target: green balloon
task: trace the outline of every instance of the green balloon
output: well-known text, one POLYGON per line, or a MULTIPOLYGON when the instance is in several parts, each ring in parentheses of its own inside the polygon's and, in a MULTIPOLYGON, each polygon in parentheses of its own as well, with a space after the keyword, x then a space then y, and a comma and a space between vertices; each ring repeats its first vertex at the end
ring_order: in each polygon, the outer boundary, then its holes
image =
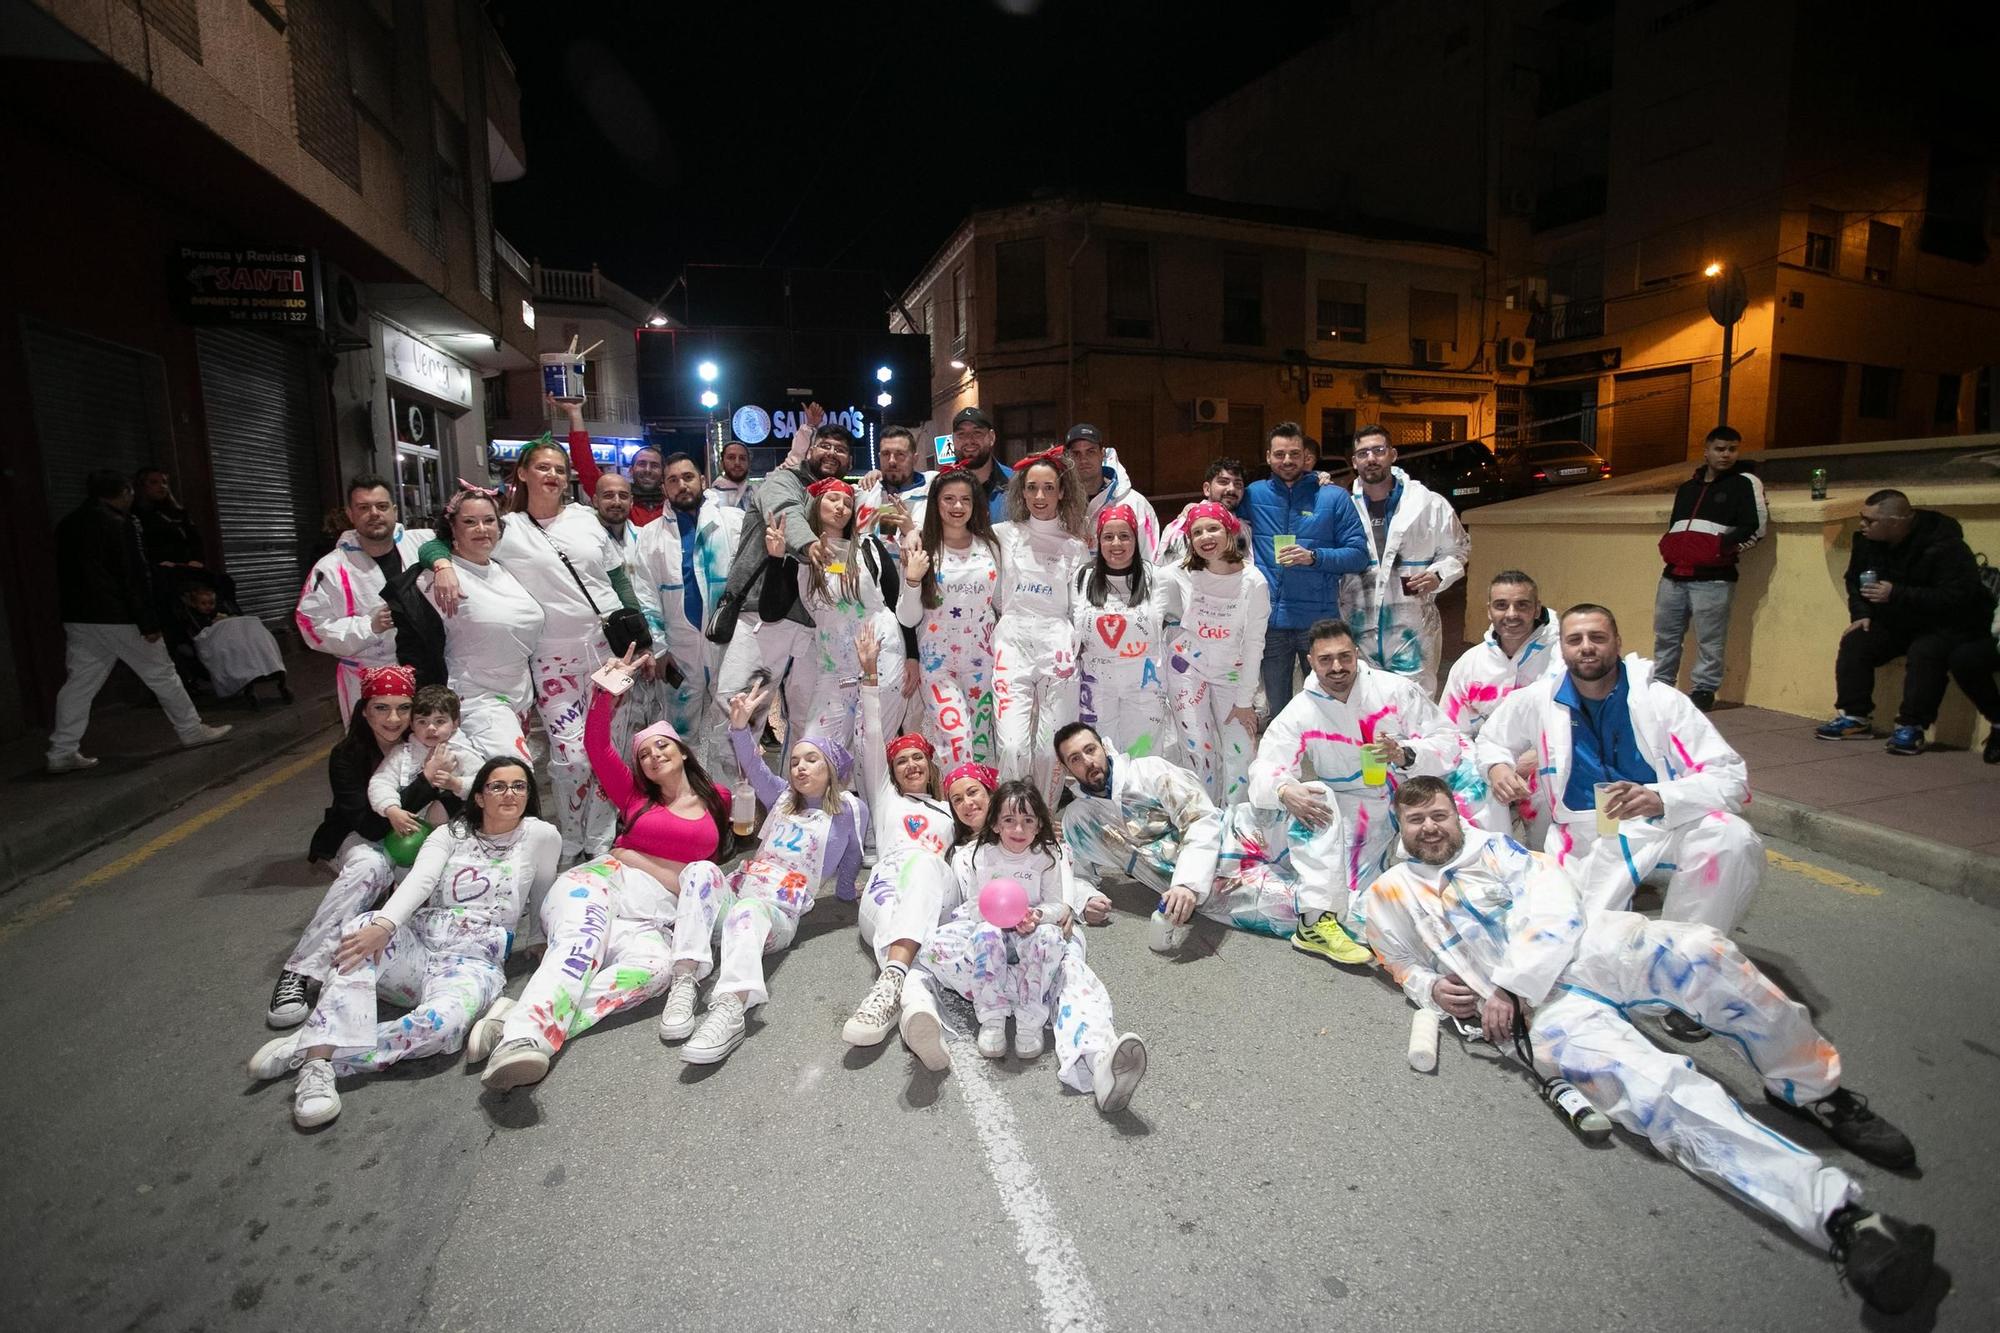
POLYGON ((392 833, 383 840, 382 846, 391 861, 398 866, 407 867, 412 866, 425 840, 432 830, 428 823, 419 820, 418 828, 407 834, 392 833))

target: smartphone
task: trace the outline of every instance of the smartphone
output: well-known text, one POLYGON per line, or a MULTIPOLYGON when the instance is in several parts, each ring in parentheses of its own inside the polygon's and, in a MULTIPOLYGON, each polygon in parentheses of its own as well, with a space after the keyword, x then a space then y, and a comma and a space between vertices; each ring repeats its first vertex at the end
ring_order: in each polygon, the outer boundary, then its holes
POLYGON ((633 678, 629 672, 619 669, 616 660, 605 663, 590 677, 601 689, 615 696, 622 695, 631 688, 633 678))
POLYGON ((655 660, 659 677, 668 687, 677 690, 685 684, 685 673, 671 656, 663 655, 655 660))

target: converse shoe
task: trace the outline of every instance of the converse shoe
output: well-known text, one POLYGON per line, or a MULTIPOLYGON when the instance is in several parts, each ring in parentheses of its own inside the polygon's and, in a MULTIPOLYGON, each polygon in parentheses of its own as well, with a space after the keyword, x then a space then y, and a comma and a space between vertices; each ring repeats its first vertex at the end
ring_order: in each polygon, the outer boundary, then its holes
POLYGON ((335 1074, 327 1059, 310 1059, 300 1066, 293 1094, 293 1117, 296 1125, 303 1129, 315 1128, 330 1122, 340 1114, 341 1102, 335 1084, 335 1074))
POLYGON ((1192 931, 1192 924, 1174 924, 1162 910, 1156 910, 1150 918, 1148 932, 1148 946, 1154 952, 1168 954, 1176 952, 1182 947, 1192 931))
POLYGON ((842 1039, 851 1046, 868 1047, 880 1044, 897 1026, 903 974, 884 972, 877 980, 843 1028, 842 1039))
POLYGON ((1927 1225, 1910 1223, 1848 1203, 1827 1220, 1827 1230, 1832 1240, 1831 1255, 1845 1279, 1871 1308, 1889 1314, 1901 1314, 1913 1307, 1931 1282, 1936 1232, 1927 1225))
POLYGON ((1913 756, 1923 753, 1928 747, 1926 729, 1918 726, 1897 725, 1885 747, 1888 753, 1901 756, 1913 756))
POLYGON ((1136 1035, 1128 1033, 1119 1036, 1111 1049, 1094 1054, 1091 1063, 1094 1095, 1100 1112, 1114 1114, 1125 1109, 1144 1075, 1147 1064, 1147 1053, 1143 1041, 1136 1035))
POLYGON ((283 1029, 293 1028, 304 1022, 311 1012, 308 989, 310 978, 296 971, 284 970, 276 982, 267 1011, 267 1025, 273 1028, 283 1029))
POLYGON ((248 1076, 260 1082, 274 1080, 290 1071, 301 1034, 295 1032, 274 1038, 261 1045, 246 1064, 248 1076))
POLYGON ((1713 690, 1696 689, 1689 692, 1690 703, 1699 711, 1705 713, 1712 711, 1715 705, 1715 694, 1713 690))
POLYGON ((1042 1024, 1024 1025, 1017 1018, 1013 1043, 1014 1054, 1021 1060, 1030 1061, 1040 1058, 1045 1049, 1044 1030, 1042 1024))
POLYGON ((1711 1031, 1691 1016, 1679 1010, 1669 1010, 1661 1018, 1662 1025, 1671 1035, 1683 1042, 1691 1044, 1706 1040, 1712 1035, 1711 1031))
POLYGON ((550 1063, 551 1052, 536 1038, 522 1037, 502 1042, 494 1052, 481 1081, 488 1089, 505 1090, 537 1083, 546 1076, 550 1063))
POLYGON ((659 1037, 664 1042, 684 1040, 693 1033, 697 1025, 695 1013, 697 997, 698 981, 693 971, 675 974, 670 987, 659 1025, 659 1037))
POLYGON ((1891 1170, 1902 1170, 1915 1166, 1916 1157, 1913 1145, 1900 1130, 1870 1109, 1866 1098, 1841 1087, 1822 1098, 1802 1106, 1792 1104, 1767 1091, 1767 1099, 1773 1106, 1817 1125, 1838 1144, 1868 1162, 1891 1170))
POLYGON ((1817 728, 1814 733, 1815 738, 1834 741, 1871 738, 1875 735, 1870 718, 1858 718, 1839 712, 1833 719, 1817 728))
POLYGON ((46 758, 45 771, 49 774, 54 775, 87 770, 96 766, 99 762, 97 758, 85 756, 76 750, 63 755, 51 755, 46 758))
POLYGON ((502 996, 495 999, 486 1011, 472 1026, 468 1034, 465 1050, 467 1065, 475 1065, 484 1062, 501 1041, 505 1020, 515 1006, 513 999, 502 996))
MULTIPOLYGON (((233 724, 225 724, 218 726, 211 726, 204 724, 195 732, 180 739, 182 748, 191 749, 219 743, 233 731, 233 724)), ((338 1114, 338 1101, 337 1096, 334 1100, 334 1114, 338 1114)))
POLYGON ((726 993, 713 999, 692 1037, 682 1049, 683 1062, 693 1064, 716 1064, 722 1062, 745 1039, 747 1032, 744 1000, 736 994, 726 993))
POLYGON ((977 1052, 986 1059, 998 1060, 1005 1057, 1008 1045, 1005 1020, 981 1022, 975 1041, 977 1052))
POLYGON ((933 1072, 942 1072, 950 1068, 951 1060, 943 1039, 942 1025, 929 986, 922 978, 912 975, 905 981, 901 997, 901 1014, 898 1025, 901 1039, 927 1069, 933 1072))

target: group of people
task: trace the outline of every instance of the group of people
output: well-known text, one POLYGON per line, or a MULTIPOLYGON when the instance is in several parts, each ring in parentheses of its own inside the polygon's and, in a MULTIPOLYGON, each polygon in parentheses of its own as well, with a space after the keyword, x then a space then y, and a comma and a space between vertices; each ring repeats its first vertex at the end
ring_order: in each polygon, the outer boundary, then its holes
POLYGON ((296 1072, 292 1114, 306 1128, 338 1115, 337 1076, 462 1047, 498 1090, 542 1080, 565 1041, 611 1014, 664 995, 658 1033, 694 1065, 728 1059, 768 994, 764 957, 789 946, 828 880, 857 910, 878 974, 841 1032, 857 1047, 899 1038, 928 1069, 951 1067, 939 986, 971 1002, 980 1057, 1037 1059, 1053 1039, 1059 1078, 1113 1114, 1130 1103, 1148 1061, 1088 960, 1088 928, 1111 918, 1110 879, 1148 892, 1152 950, 1180 951, 1198 915, 1342 965, 1380 965, 1416 1005, 1525 1058, 1541 1081, 1560 1078, 1661 1153, 1833 1252, 1871 1304, 1907 1308, 1930 1275, 1931 1230, 1863 1209, 1850 1176, 1748 1116, 1724 1090, 1635 1024, 1653 1014, 1683 1043, 1722 1033, 1752 1061, 1774 1106, 1864 1159, 1898 1170, 1915 1164, 1911 1143, 1845 1083, 1836 1050, 1728 938, 1759 886, 1763 847, 1739 814, 1749 795, 1745 766, 1697 705, 1623 648, 1612 612, 1586 603, 1552 615, 1526 572, 1503 571, 1486 588, 1487 634, 1444 672, 1436 594, 1463 576, 1469 543, 1447 502, 1406 475, 1379 429, 1356 435, 1351 486, 1329 484, 1296 425, 1271 432, 1264 481, 1218 461, 1197 500, 1163 527, 1093 426, 1008 468, 993 457, 993 424, 975 407, 953 421, 956 465, 919 474, 909 433, 885 432, 879 473, 848 483, 853 438, 815 420, 741 505, 719 501, 685 454, 646 460, 647 518, 637 480, 597 475, 588 506, 567 497, 588 436, 525 449, 505 494, 467 487, 450 500, 443 534, 402 531, 387 486, 363 477, 349 491, 351 530, 313 572, 298 608, 302 633, 341 657, 346 733, 328 762, 334 801, 313 843, 336 877, 276 982, 254 1077, 296 1072), (422 681, 398 651, 397 581, 416 589, 444 626, 444 681, 422 681), (534 708, 546 737, 554 810, 542 820, 525 715, 534 708), (507 954, 541 951, 518 998, 503 996, 507 954), (605 626, 623 607, 648 628, 614 653, 605 626), (1644 884, 1664 890, 1657 920, 1628 910, 1644 884))

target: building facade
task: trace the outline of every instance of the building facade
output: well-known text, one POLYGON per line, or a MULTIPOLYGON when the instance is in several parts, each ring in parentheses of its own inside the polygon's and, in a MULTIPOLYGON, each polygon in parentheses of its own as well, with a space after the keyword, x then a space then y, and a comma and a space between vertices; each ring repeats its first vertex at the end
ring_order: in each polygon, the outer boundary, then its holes
MULTIPOLYGON (((654 312, 649 304, 593 267, 587 270, 546 268, 536 261, 521 265, 535 295, 537 352, 543 354, 586 352, 584 420, 599 461, 624 466, 645 440, 645 426, 640 412, 636 332, 654 312)), ((487 421, 493 447, 490 462, 495 477, 517 456, 523 443, 549 430, 566 431, 566 422, 552 419, 547 409, 539 365, 502 374, 488 381, 487 421)))
POLYGON ((79 503, 89 470, 162 466, 205 541, 207 562, 233 577, 245 611, 285 624, 305 568, 338 529, 344 479, 369 472, 394 478, 409 523, 428 522, 450 478, 485 455, 483 376, 532 362, 532 291, 504 262, 491 219, 491 185, 524 173, 515 75, 475 0, 313 0, 89 5, 50 0, 6 0, 0 15, 0 155, 35 202, 11 210, 0 276, 9 309, 0 324, 0 392, 25 408, 4 478, 9 511, 0 581, 0 738, 45 721, 63 673, 50 555, 54 524, 79 503))

